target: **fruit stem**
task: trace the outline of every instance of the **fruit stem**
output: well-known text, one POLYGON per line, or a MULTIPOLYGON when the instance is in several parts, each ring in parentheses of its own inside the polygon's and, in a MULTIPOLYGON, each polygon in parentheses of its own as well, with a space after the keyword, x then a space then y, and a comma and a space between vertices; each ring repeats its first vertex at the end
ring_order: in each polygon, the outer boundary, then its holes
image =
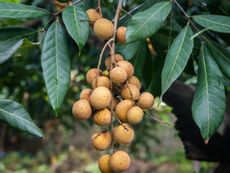
POLYGON ((103 16, 102 13, 101 6, 101 2, 102 1, 98 0, 98 5, 97 9, 99 13, 103 16))
POLYGON ((153 115, 150 114, 146 111, 144 111, 144 113, 157 122, 161 124, 167 125, 167 126, 171 127, 173 126, 169 123, 162 120, 158 118, 153 115))

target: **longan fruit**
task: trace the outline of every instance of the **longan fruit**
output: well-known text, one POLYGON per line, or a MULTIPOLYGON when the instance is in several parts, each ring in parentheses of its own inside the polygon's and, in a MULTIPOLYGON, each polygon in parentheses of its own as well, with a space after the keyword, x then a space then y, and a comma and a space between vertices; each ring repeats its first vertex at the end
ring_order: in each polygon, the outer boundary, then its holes
POLYGON ((94 133, 91 139, 92 143, 92 145, 96 150, 103 151, 107 149, 111 146, 112 140, 112 136, 110 132, 101 132, 97 133, 94 133))
POLYGON ((104 76, 99 76, 99 77, 94 79, 92 83, 92 88, 94 89, 98 87, 102 87, 101 86, 105 87, 109 89, 110 87, 110 81, 108 77, 104 76))
POLYGON ((96 68, 93 68, 89 70, 86 75, 86 79, 89 84, 92 84, 93 80, 97 77, 97 72, 99 77, 101 75, 101 71, 96 68))
POLYGON ((86 12, 88 17, 90 26, 93 26, 96 21, 97 20, 101 18, 102 18, 102 16, 97 10, 93 9, 88 9, 86 12))
POLYGON ((90 100, 89 99, 89 98, 93 90, 91 89, 85 88, 87 89, 83 89, 80 94, 80 99, 90 100))
POLYGON ((110 125, 112 118, 111 111, 110 113, 109 109, 106 108, 101 110, 95 111, 97 112, 93 115, 93 119, 96 124, 100 126, 103 126, 110 125))
POLYGON ((110 164, 109 159, 110 161, 110 155, 109 154, 105 154, 103 155, 99 158, 98 163, 99 170, 103 173, 113 173, 111 171, 110 164))
POLYGON ((131 77, 134 73, 134 68, 132 64, 130 62, 126 61, 121 61, 117 62, 117 65, 122 68, 127 72, 128 77, 131 77))
POLYGON ((140 96, 140 92, 138 88, 134 85, 130 84, 126 84, 122 89, 121 94, 122 98, 125 99, 129 99, 138 100, 140 96))
POLYGON ((129 100, 124 100, 120 102, 119 102, 116 107, 115 109, 115 113, 118 119, 122 121, 123 122, 127 122, 127 113, 129 109, 130 108, 134 105, 133 101, 129 100))
POLYGON ((102 40, 107 40, 113 36, 114 31, 114 27, 113 23, 110 20, 103 18, 99 19, 94 23, 94 31, 97 37, 102 40))
POLYGON ((73 106, 72 111, 74 117, 78 119, 85 120, 91 117, 92 113, 92 109, 88 101, 83 99, 83 100, 76 101, 73 106))
MULTIPOLYGON (((115 62, 123 61, 124 59, 122 55, 118 54, 114 54, 114 58, 115 62)), ((105 61, 105 65, 106 67, 110 67, 111 63, 111 58, 113 57, 110 56, 106 58, 105 61)))
POLYGON ((133 141, 135 132, 134 131, 132 127, 126 123, 124 123, 118 126, 113 129, 113 133, 114 141, 120 144, 128 144, 132 142, 133 141))
POLYGON ((138 101, 138 105, 143 109, 149 109, 153 106, 154 102, 154 98, 152 94, 148 92, 145 92, 141 94, 139 99, 138 101))
POLYGON ((117 31, 117 36, 116 34, 117 40, 118 42, 124 44, 126 43, 126 27, 122 26, 118 28, 117 31))
POLYGON ((119 67, 117 67, 113 68, 110 72, 110 78, 112 81, 113 82, 117 84, 120 84, 126 81, 127 79, 127 73, 123 68, 119 67))
POLYGON ((130 76, 132 77, 128 78, 128 83, 134 85, 140 90, 141 88, 141 83, 139 79, 135 76, 130 76))
POLYGON ((136 124, 142 121, 144 113, 142 109, 138 106, 134 106, 130 108, 127 113, 127 119, 130 124, 136 124))
POLYGON ((119 150, 115 152, 110 156, 110 157, 109 161, 111 169, 116 172, 121 172, 127 170, 130 166, 130 164, 131 160, 129 156, 126 152, 119 150))
POLYGON ((109 106, 112 98, 112 95, 109 89, 105 87, 96 87, 98 88, 94 89, 90 96, 90 99, 89 99, 91 106, 92 106, 96 109, 103 109, 109 106))

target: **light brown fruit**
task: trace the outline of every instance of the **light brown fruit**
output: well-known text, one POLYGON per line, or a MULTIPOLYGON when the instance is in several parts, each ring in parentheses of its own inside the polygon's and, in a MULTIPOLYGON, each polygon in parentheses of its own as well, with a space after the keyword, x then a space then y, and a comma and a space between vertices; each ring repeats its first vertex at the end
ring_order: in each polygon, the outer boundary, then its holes
POLYGON ((127 73, 128 77, 131 77, 134 73, 134 68, 132 64, 130 62, 126 61, 119 61, 117 64, 118 66, 124 69, 127 73))
MULTIPOLYGON (((123 61, 124 59, 122 55, 118 54, 114 54, 114 58, 115 62, 123 61)), ((110 56, 106 58, 105 61, 105 66, 108 67, 111 65, 111 56, 110 56)))
POLYGON ((118 42, 123 44, 126 43, 126 27, 122 26, 118 28, 117 31, 117 40, 118 42))
POLYGON ((85 120, 91 117, 92 113, 92 109, 88 101, 83 99, 83 100, 76 101, 73 106, 72 111, 74 117, 78 119, 85 120))
POLYGON ((96 150, 103 151, 107 149, 111 146, 112 140, 112 136, 110 132, 102 132, 98 133, 94 133, 91 139, 92 143, 92 145, 96 150))
POLYGON ((93 115, 93 119, 96 124, 100 126, 103 126, 110 125, 112 118, 111 111, 110 113, 109 109, 105 108, 106 109, 99 110, 93 115))
POLYGON ((97 10, 93 9, 88 9, 86 12, 89 19, 90 26, 93 26, 96 21, 97 20, 101 18, 102 18, 102 16, 97 10))
POLYGON ((113 36, 114 31, 114 27, 113 23, 110 20, 103 18, 99 19, 94 23, 94 31, 98 38, 102 40, 107 40, 113 36))
POLYGON ((110 155, 109 154, 106 154, 102 155, 99 159, 98 164, 99 170, 103 173, 112 173, 110 166, 110 161, 109 163, 110 157, 110 155))
POLYGON ((120 84, 126 81, 127 79, 127 73, 123 68, 119 67, 117 67, 113 68, 110 72, 110 78, 112 81, 113 82, 117 84, 120 84))
POLYGON ((130 108, 134 105, 133 101, 129 100, 124 100, 120 102, 119 102, 116 107, 115 109, 115 113, 118 119, 122 121, 123 122, 127 122, 127 113, 129 109, 130 108))
POLYGON ((109 106, 111 101, 112 97, 111 93, 109 89, 105 87, 99 87, 95 89, 94 89, 91 95, 90 96, 90 102, 91 106, 92 106, 96 109, 103 109, 109 106))
POLYGON ((113 133, 114 141, 120 144, 128 144, 132 142, 134 138, 134 131, 132 127, 126 123, 124 123, 118 126, 113 129, 113 133))
POLYGON ((140 92, 138 88, 134 85, 130 84, 126 84, 122 89, 121 94, 122 98, 125 99, 129 99, 138 100, 140 96, 140 92))
POLYGON ((130 108, 127 113, 127 119, 130 124, 136 124, 142 121, 144 113, 142 109, 138 106, 134 106, 130 108))
POLYGON ((110 81, 108 77, 104 76, 99 76, 99 77, 94 79, 92 83, 92 88, 94 89, 98 87, 103 87, 101 86, 108 88, 109 90, 110 86, 110 81))
POLYGON ((89 98, 93 90, 91 89, 90 89, 86 88, 88 89, 83 89, 80 94, 80 99, 90 100, 89 99, 89 98))
POLYGON ((121 172, 127 170, 130 166, 130 164, 131 160, 129 156, 126 152, 119 150, 115 152, 111 155, 111 156, 109 160, 110 166, 113 171, 117 172, 121 172))
POLYGON ((148 92, 145 92, 141 94, 139 99, 138 101, 138 105, 143 109, 149 109, 153 106, 154 102, 154 98, 152 94, 148 92))
POLYGON ((129 79, 128 77, 128 83, 134 85, 140 90, 141 88, 141 83, 137 77, 133 76, 132 75, 129 79))
POLYGON ((93 68, 89 70, 86 75, 86 79, 89 84, 92 84, 93 80, 97 77, 97 72, 99 77, 101 75, 101 71, 99 69, 99 72, 97 68, 93 68))

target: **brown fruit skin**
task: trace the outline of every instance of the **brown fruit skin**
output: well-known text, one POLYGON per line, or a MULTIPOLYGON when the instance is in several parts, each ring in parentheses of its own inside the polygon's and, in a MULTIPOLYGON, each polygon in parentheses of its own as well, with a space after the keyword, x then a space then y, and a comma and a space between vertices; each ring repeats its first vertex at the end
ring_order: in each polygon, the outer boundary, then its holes
POLYGON ((111 93, 109 89, 105 87, 99 87, 95 89, 94 89, 91 95, 90 96, 90 100, 89 98, 90 102, 91 106, 92 106, 96 109, 103 109, 109 106, 112 99, 112 97, 111 93))
POLYGON ((130 62, 126 61, 119 61, 117 64, 118 66, 124 69, 127 73, 128 77, 131 77, 134 73, 134 68, 132 64, 130 62))
MULTIPOLYGON (((124 59, 122 55, 118 54, 114 54, 115 63, 116 62, 123 61, 124 59)), ((106 67, 110 67, 111 63, 111 56, 110 56, 106 58, 105 61, 105 65, 106 67)))
POLYGON ((127 122, 127 113, 129 109, 130 108, 134 105, 133 101, 129 100, 124 100, 120 102, 119 102, 116 107, 115 109, 115 113, 118 119, 123 122, 127 122))
POLYGON ((99 110, 94 114, 93 119, 96 124, 100 126, 105 126, 110 125, 112 118, 111 111, 110 113, 109 109, 105 108, 106 109, 99 110))
POLYGON ((57 10, 58 11, 59 11, 63 9, 67 6, 68 6, 68 3, 63 3, 59 2, 56 0, 54 0, 54 4, 57 10))
POLYGON ((112 140, 112 136, 110 132, 104 132, 100 133, 94 133, 91 139, 92 143, 92 145, 96 150, 103 151, 107 149, 111 146, 112 140))
POLYGON ((112 81, 113 82, 117 84, 120 84, 126 81, 127 79, 127 73, 123 68, 119 67, 117 67, 113 68, 110 72, 110 78, 112 81))
POLYGON ((89 84, 92 84, 93 80, 97 77, 97 72, 99 77, 101 75, 101 71, 97 71, 99 70, 97 68, 93 68, 89 70, 86 75, 86 79, 89 84))
POLYGON ((92 83, 92 88, 94 89, 98 87, 102 87, 101 86, 105 87, 109 89, 110 87, 110 81, 108 77, 104 76, 99 76, 99 77, 94 79, 92 83))
POLYGON ((127 113, 127 119, 130 124, 136 124, 141 122, 143 118, 144 113, 142 109, 138 106, 134 106, 130 108, 127 113))
POLYGON ((120 144, 129 144, 133 141, 135 133, 132 127, 126 123, 124 123, 118 126, 113 129, 113 133, 114 141, 120 144))
POLYGON ((88 89, 83 89, 80 94, 80 99, 90 100, 89 99, 89 98, 93 90, 91 89, 90 89, 86 88, 88 89))
POLYGON ((134 85, 130 84, 126 84, 122 89, 121 94, 122 98, 125 99, 129 99, 138 100, 140 96, 140 92, 138 88, 134 85))
POLYGON ((110 161, 109 163, 110 157, 110 155, 109 154, 105 154, 103 155, 99 158, 98 163, 99 170, 103 173, 112 173, 110 166, 110 161))
POLYGON ((88 101, 83 99, 83 100, 76 101, 73 106, 72 111, 74 117, 78 119, 85 120, 91 117, 92 113, 92 109, 88 101))
POLYGON ((93 26, 96 21, 97 20, 103 17, 102 16, 99 12, 96 11, 98 10, 92 9, 88 9, 86 12, 89 19, 90 26, 93 26))
POLYGON ((136 77, 134 76, 130 76, 132 77, 128 78, 128 83, 134 85, 140 90, 141 88, 141 84, 140 80, 136 77))
POLYGON ((111 156, 109 160, 110 166, 113 171, 117 172, 121 172, 127 170, 130 166, 130 164, 131 160, 129 156, 126 152, 119 150, 115 152, 111 155, 111 156))
POLYGON ((125 44, 126 42, 126 27, 122 26, 118 28, 117 31, 117 36, 116 34, 117 38, 117 41, 120 43, 125 44))
POLYGON ((113 36, 114 31, 114 27, 113 23, 110 20, 103 18, 99 19, 94 23, 94 31, 97 37, 102 40, 107 40, 113 36))
POLYGON ((139 99, 138 102, 138 106, 139 106, 143 109, 148 109, 152 108, 152 107, 154 103, 154 98, 152 94, 148 92, 145 92, 141 94, 139 99))

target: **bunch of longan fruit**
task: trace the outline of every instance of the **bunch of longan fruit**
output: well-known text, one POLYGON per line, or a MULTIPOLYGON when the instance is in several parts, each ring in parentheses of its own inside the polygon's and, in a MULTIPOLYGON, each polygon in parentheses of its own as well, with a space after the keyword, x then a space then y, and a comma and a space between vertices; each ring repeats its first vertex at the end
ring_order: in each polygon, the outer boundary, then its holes
MULTIPOLYGON (((132 64, 124 59, 121 54, 114 54, 105 59, 105 65, 106 69, 102 71, 98 68, 94 68, 89 70, 86 75, 86 79, 91 88, 83 89, 80 94, 80 99, 74 103, 72 110, 74 117, 81 120, 85 120, 92 118, 95 124, 104 127, 110 127, 109 129, 92 134, 91 143, 96 150, 103 151, 113 147, 113 154, 105 154, 101 156, 98 162, 99 169, 103 173, 121 172, 127 170, 130 165, 130 157, 128 153, 118 149, 114 149, 115 144, 125 145, 129 144, 133 141, 135 134, 134 130, 131 125, 140 123, 143 118, 145 109, 150 109, 154 103, 154 99, 153 95, 147 92, 140 93, 141 87, 141 82, 134 74, 134 68, 132 64)), ((114 31, 114 27, 112 22, 104 18, 94 9, 89 9, 87 12, 90 24, 94 29, 94 31, 99 38, 103 40, 107 40, 112 37, 114 31)), ((122 27, 122 32, 118 33, 119 29, 117 31, 117 38, 118 42, 123 43, 125 42, 125 27, 122 27)))

